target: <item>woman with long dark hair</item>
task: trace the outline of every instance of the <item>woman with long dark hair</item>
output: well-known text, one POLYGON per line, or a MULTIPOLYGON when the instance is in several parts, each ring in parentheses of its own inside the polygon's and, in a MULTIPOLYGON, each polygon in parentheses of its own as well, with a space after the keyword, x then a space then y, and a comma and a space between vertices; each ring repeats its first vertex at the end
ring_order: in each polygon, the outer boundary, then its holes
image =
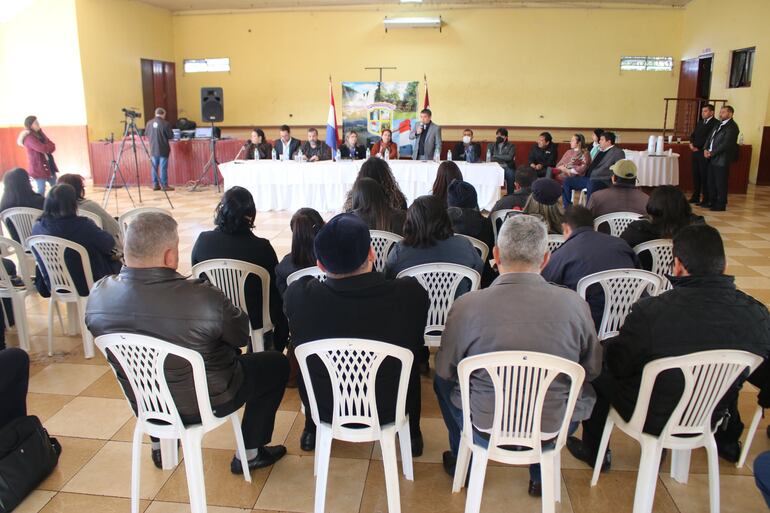
POLYGON ((122 247, 121 239, 122 235, 121 229, 119 223, 100 205, 96 202, 85 198, 85 180, 81 175, 68 173, 60 176, 56 182, 60 184, 64 183, 68 184, 74 188, 78 199, 78 206, 79 210, 91 212, 99 216, 102 222, 102 228, 113 236, 118 247, 122 247))
MULTIPOLYGON (((274 325, 273 340, 273 348, 281 352, 285 348, 288 336, 288 323, 283 312, 282 298, 277 289, 275 271, 278 261, 276 254, 269 240, 256 236, 253 232, 256 208, 252 195, 246 188, 235 186, 226 191, 216 209, 215 216, 216 229, 201 233, 195 243, 191 255, 192 265, 208 260, 224 258, 239 260, 257 265, 265 269, 270 274, 270 315, 274 325)), ((246 280, 245 287, 246 307, 249 313, 252 329, 263 327, 262 310, 262 289, 259 279, 253 275, 246 280)))
POLYGON ((406 215, 405 211, 393 208, 389 205, 383 189, 373 178, 360 178, 354 185, 352 191, 352 212, 366 222, 370 229, 386 231, 402 235, 406 215))
POLYGON ((443 161, 438 167, 436 176, 432 188, 432 194, 441 201, 445 208, 447 207, 447 190, 450 184, 455 180, 463 181, 463 176, 457 164, 452 161, 443 161))
POLYGON ((373 156, 377 156, 381 158, 385 158, 387 153, 387 159, 398 159, 398 146, 392 140, 392 131, 389 129, 384 129, 381 133, 381 137, 380 141, 376 142, 372 148, 371 153, 373 156))
MULTIPOLYGON (((407 205, 406 198, 400 189, 395 179, 387 162, 383 159, 376 157, 371 157, 362 164, 356 179, 365 178, 372 178, 381 185, 390 206, 396 209, 407 210, 407 205)), ((348 192, 346 200, 343 206, 343 212, 350 212, 352 209, 352 189, 348 192)))
POLYGON ((300 208, 292 217, 290 223, 292 234, 291 252, 282 259, 276 267, 276 283, 278 290, 281 295, 285 293, 287 286, 286 280, 293 272, 317 265, 314 249, 314 242, 315 236, 326 223, 318 212, 311 208, 300 208))
POLYGON ((585 137, 580 133, 575 133, 570 140, 570 149, 566 151, 556 166, 553 171, 553 178, 562 184, 566 178, 574 176, 584 176, 586 170, 591 161, 590 155, 586 145, 585 137))
MULTIPOLYGON (((0 212, 10 208, 21 207, 33 208, 42 210, 44 205, 44 197, 34 192, 30 182, 30 177, 26 170, 20 168, 16 168, 6 172, 3 178, 4 191, 0 204, 0 212)), ((17 242, 22 243, 15 228, 10 222, 4 225, 11 238, 17 242)))
POLYGON ((244 159, 248 160, 263 159, 271 159, 272 146, 268 143, 263 130, 259 128, 253 128, 250 135, 250 139, 245 146, 245 154, 244 159))
POLYGON ((632 247, 645 242, 656 239, 672 239, 680 229, 693 223, 702 223, 704 217, 693 215, 691 206, 680 189, 671 185, 658 186, 652 193, 646 207, 648 218, 632 222, 620 236, 632 247))
POLYGON ((29 164, 29 171, 31 176, 36 182, 38 193, 44 196, 46 182, 52 187, 56 184, 56 174, 58 171, 52 154, 56 150, 56 146, 43 132, 36 116, 32 115, 25 118, 24 125, 25 129, 20 133, 16 143, 26 148, 29 164))

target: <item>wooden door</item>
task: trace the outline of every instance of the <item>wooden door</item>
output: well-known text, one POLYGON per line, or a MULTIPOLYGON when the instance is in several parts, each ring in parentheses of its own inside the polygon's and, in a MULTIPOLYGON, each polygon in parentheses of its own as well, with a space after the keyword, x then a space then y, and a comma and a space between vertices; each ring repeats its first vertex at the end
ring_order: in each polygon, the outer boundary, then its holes
POLYGON ((177 120, 177 107, 175 73, 175 64, 170 62, 146 59, 141 59, 141 64, 144 114, 146 120, 153 119, 155 107, 163 107, 167 113, 166 118, 173 126, 177 120))
POLYGON ((698 80, 699 58, 685 60, 681 62, 679 82, 677 97, 675 124, 674 137, 688 138, 697 121, 699 106, 699 102, 683 100, 697 98, 698 88, 698 80))

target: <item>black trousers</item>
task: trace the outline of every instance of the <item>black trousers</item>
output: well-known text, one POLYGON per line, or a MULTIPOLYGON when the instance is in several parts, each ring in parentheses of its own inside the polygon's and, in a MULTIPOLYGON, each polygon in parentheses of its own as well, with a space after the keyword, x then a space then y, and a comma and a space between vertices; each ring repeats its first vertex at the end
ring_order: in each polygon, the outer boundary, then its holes
POLYGON ((25 351, 17 348, 0 349, 0 430, 11 421, 27 415, 26 400, 29 378, 29 357, 25 351))
POLYGON ((728 187, 728 180, 729 166, 717 166, 709 163, 708 170, 709 199, 713 207, 722 208, 726 207, 727 203, 728 187))
POLYGON ((692 170, 693 188, 692 197, 696 199, 700 199, 702 194, 702 200, 705 204, 709 202, 708 169, 708 162, 704 156, 702 151, 696 151, 692 153, 692 170))

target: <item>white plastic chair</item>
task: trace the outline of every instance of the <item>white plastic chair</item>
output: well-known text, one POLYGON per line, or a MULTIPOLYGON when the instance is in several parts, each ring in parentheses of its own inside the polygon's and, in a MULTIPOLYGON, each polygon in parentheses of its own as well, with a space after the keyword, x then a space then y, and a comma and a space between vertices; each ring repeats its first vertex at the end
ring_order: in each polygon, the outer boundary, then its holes
POLYGON ((465 358, 459 363, 458 370, 463 416, 463 427, 452 489, 453 493, 459 492, 465 482, 472 453, 473 457, 465 513, 477 513, 480 509, 486 469, 488 460, 517 465, 540 463, 542 475, 542 512, 549 513, 554 511, 556 502, 561 502, 561 467, 560 453, 566 442, 570 422, 585 376, 585 370, 578 364, 560 357, 536 352, 518 351, 501 351, 465 358), (495 401, 492 428, 487 431, 490 435, 488 448, 475 444, 473 438, 473 425, 471 419, 470 380, 474 372, 479 379, 486 373, 494 386, 495 401), (541 415, 549 386, 561 373, 569 377, 570 387, 563 419, 553 448, 542 448, 541 415), (519 446, 528 450, 514 451, 502 447, 519 446))
MULTIPOLYGON (((85 325, 85 310, 88 296, 80 296, 64 257, 66 250, 71 250, 80 256, 83 272, 88 290, 93 287, 93 277, 89 257, 87 251, 83 246, 65 239, 51 236, 40 235, 29 237, 28 242, 30 249, 34 254, 40 268, 45 270, 50 282, 50 293, 48 315, 48 355, 53 356, 53 314, 55 309, 58 313, 58 301, 74 305, 74 309, 69 312, 77 317, 79 328, 83 339, 85 358, 92 358, 94 354, 93 338, 85 325)), ((71 324, 73 319, 68 318, 71 324)))
POLYGON ((656 239, 636 245, 633 249, 637 255, 648 251, 652 259, 652 266, 651 271, 661 277, 661 292, 672 289, 672 287, 666 275, 671 275, 673 272, 674 259, 673 252, 673 241, 670 239, 656 239))
POLYGON ((515 212, 519 212, 512 209, 500 209, 490 214, 489 218, 492 224, 494 239, 496 243, 497 240, 498 232, 500 228, 504 222, 506 216, 510 213, 515 212))
POLYGON ((635 269, 618 269, 598 272, 584 277, 577 284, 577 293, 585 300, 587 291, 592 285, 599 284, 604 292, 604 308, 598 335, 599 341, 617 335, 633 305, 642 295, 645 291, 651 296, 658 295, 661 285, 661 278, 655 274, 647 271, 635 269))
POLYGON ((322 282, 326 280, 327 276, 320 268, 316 266, 312 266, 304 269, 299 270, 291 274, 287 278, 287 286, 291 285, 295 281, 300 278, 304 276, 312 276, 322 282))
POLYGON ((552 252, 559 248, 566 240, 565 235, 557 234, 549 234, 547 237, 547 247, 549 252, 552 252))
POLYGON ((397 234, 385 231, 377 230, 370 230, 371 242, 375 252, 376 258, 374 269, 379 272, 383 272, 384 271, 388 256, 392 248, 404 238, 397 234))
POLYGON ((0 213, 0 219, 6 227, 13 226, 19 238, 17 242, 21 243, 25 250, 28 250, 27 239, 31 236, 32 228, 37 219, 43 214, 42 210, 26 207, 15 207, 7 209, 0 213))
POLYGON ((470 291, 478 290, 481 278, 478 272, 473 269, 462 265, 449 263, 431 263, 410 267, 398 273, 397 278, 408 276, 415 277, 428 293, 430 298, 430 305, 425 333, 425 346, 440 347, 441 339, 441 334, 432 335, 433 332, 442 332, 450 309, 453 304, 458 287, 465 278, 471 281, 470 291))
POLYGON ((103 228, 103 222, 100 216, 92 212, 86 210, 78 209, 77 215, 81 217, 87 218, 93 221, 99 229, 103 228))
MULTIPOLYGON (((0 263, 0 298, 10 298, 20 348, 29 351, 29 331, 25 299, 36 292, 31 281, 28 280, 29 272, 27 268, 27 255, 19 243, 9 238, 0 237, 0 257, 11 259, 15 256, 17 261, 17 274, 23 280, 23 285, 19 286, 14 285, 4 266, 0 263)), ((5 319, 9 318, 6 313, 5 319)))
POLYGON ((489 254, 490 249, 487 244, 480 240, 470 236, 462 234, 455 234, 455 236, 460 236, 465 238, 469 240, 474 247, 479 253, 483 262, 486 262, 489 254))
POLYGON ((156 207, 138 207, 125 212, 119 216, 118 220, 121 230, 121 237, 124 241, 127 228, 133 218, 138 214, 151 212, 152 213, 160 213, 172 216, 171 212, 165 209, 156 207))
POLYGON ((260 286, 262 290, 262 327, 252 330, 250 326, 252 348, 254 352, 264 351, 264 334, 274 329, 270 313, 270 276, 267 270, 254 264, 234 259, 211 259, 197 264, 192 267, 192 274, 198 278, 205 276, 215 287, 219 288, 232 303, 248 314, 245 293, 245 283, 249 275, 255 275, 260 281, 260 286))
POLYGON ((631 212, 616 212, 596 217, 594 221, 594 229, 598 230, 601 224, 607 223, 610 228, 610 235, 617 237, 619 237, 623 232, 632 222, 643 218, 643 216, 639 214, 631 212))
POLYGON ((588 193, 587 188, 584 188, 580 191, 578 199, 578 204, 583 206, 587 205, 588 199, 588 193))
MULTIPOLYGON (((132 462, 131 513, 139 513, 139 505, 142 435, 146 434, 165 441, 180 440, 184 453, 184 462, 192 513, 205 513, 207 509, 201 443, 203 436, 226 422, 231 421, 234 429, 236 444, 245 481, 251 482, 251 478, 239 418, 237 411, 225 417, 216 417, 213 413, 209 397, 203 357, 196 351, 148 336, 125 333, 98 336, 96 343, 105 356, 112 355, 128 380, 135 398, 137 422, 133 433, 132 462), (184 425, 170 391, 164 372, 164 363, 169 355, 186 360, 191 367, 201 424, 184 425)), ((175 442, 167 445, 171 449, 174 465, 179 460, 175 442)), ((117 375, 116 369, 111 366, 113 371, 117 375)))
POLYGON ((317 428, 314 473, 316 477, 315 513, 324 513, 332 439, 354 442, 380 441, 382 452, 389 513, 400 513, 400 497, 395 438, 398 433, 404 477, 408 480, 413 481, 413 470, 409 418, 405 411, 408 382, 414 356, 410 350, 388 343, 359 339, 327 339, 301 344, 295 348, 295 352, 307 391, 312 418, 317 428), (378 369, 387 356, 400 360, 401 367, 396 398, 396 418, 392 424, 380 425, 377 407, 375 386, 378 369), (330 377, 333 395, 333 415, 331 423, 321 421, 307 362, 310 355, 316 355, 323 363, 330 377))
POLYGON ((758 406, 754 414, 747 433, 746 439, 744 440, 740 456, 736 466, 738 468, 742 468, 746 460, 760 421, 763 414, 763 407, 758 406))
POLYGON ((718 403, 743 371, 755 369, 762 361, 761 357, 744 351, 730 350, 713 350, 655 360, 645 365, 638 398, 631 419, 627 422, 611 407, 606 421, 590 486, 595 486, 598 480, 611 432, 614 426, 638 441, 642 447, 634 501, 633 513, 651 513, 658 475, 662 449, 671 449, 671 478, 680 483, 687 484, 691 452, 695 448, 705 447, 707 453, 709 473, 709 496, 711 513, 719 513, 719 468, 717 447, 713 434, 716 428, 712 428, 712 415, 718 403), (660 373, 680 369, 684 377, 684 389, 678 404, 658 437, 643 432, 655 380, 660 373))

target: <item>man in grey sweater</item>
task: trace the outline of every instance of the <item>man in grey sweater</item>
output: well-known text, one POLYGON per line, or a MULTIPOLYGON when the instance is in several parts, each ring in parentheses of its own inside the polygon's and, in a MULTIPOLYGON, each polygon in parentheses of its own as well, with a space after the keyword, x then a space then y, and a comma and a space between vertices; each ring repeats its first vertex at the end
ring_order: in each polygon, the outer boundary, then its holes
MULTIPOLYGON (((503 224, 493 254, 501 274, 488 289, 469 293, 456 300, 449 314, 436 360, 434 387, 449 434, 450 451, 443 453, 446 472, 453 473, 462 429, 462 412, 457 368, 460 361, 467 357, 498 351, 515 350, 539 352, 561 357, 578 363, 586 369, 585 383, 571 421, 578 421, 589 417, 596 398, 589 382, 601 372, 602 351, 598 341, 588 305, 574 291, 548 283, 539 274, 551 258, 547 248, 547 229, 543 222, 533 216, 522 215, 510 218, 503 224)), ((494 414, 494 388, 488 375, 478 375, 470 381, 470 399, 474 427, 481 433, 491 428, 494 414)), ((543 406, 541 430, 555 438, 563 420, 570 385, 569 379, 562 375, 557 378, 550 387, 543 406)), ((531 465, 529 493, 534 496, 540 495, 540 465, 531 465)), ((488 443, 488 438, 482 434, 478 443, 488 443)))

